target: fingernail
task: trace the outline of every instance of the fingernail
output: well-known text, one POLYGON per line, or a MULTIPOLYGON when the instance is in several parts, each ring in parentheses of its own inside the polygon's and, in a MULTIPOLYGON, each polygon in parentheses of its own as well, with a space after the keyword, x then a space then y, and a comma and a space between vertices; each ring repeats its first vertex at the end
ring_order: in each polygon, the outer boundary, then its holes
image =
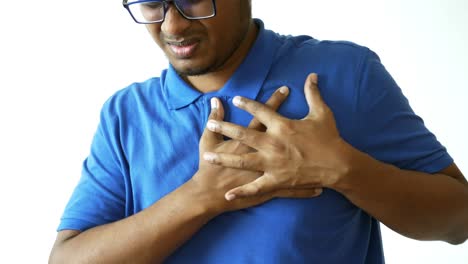
POLYGON ((311 79, 314 84, 317 84, 318 82, 318 75, 316 73, 312 73, 311 75, 311 79))
POLYGON ((207 128, 212 131, 216 131, 216 130, 219 126, 217 122, 213 120, 209 120, 207 124, 207 128))
POLYGON ((287 94, 289 89, 287 88, 289 87, 284 86, 280 88, 279 91, 281 94, 287 94))
POLYGON ((216 161, 215 160, 217 157, 218 156, 214 153, 209 152, 205 152, 203 155, 203 159, 210 162, 216 161))
POLYGON ((226 194, 225 198, 227 199, 225 200, 231 201, 235 199, 236 198, 235 194, 226 194))
POLYGON ((233 98, 233 104, 236 106, 240 106, 242 103, 242 98, 239 96, 237 96, 233 98))
POLYGON ((215 98, 211 98, 211 108, 214 109, 218 109, 219 105, 218 104, 218 100, 215 98))

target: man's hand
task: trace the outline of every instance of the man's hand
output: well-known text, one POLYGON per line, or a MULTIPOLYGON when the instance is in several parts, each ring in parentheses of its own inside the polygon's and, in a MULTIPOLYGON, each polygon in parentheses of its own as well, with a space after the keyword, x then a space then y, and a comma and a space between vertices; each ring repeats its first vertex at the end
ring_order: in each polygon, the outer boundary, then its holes
MULTIPOLYGON (((209 163, 200 158, 199 170, 190 181, 196 185, 197 192, 204 197, 217 213, 245 208, 257 205, 276 197, 303 198, 313 197, 319 194, 314 188, 306 188, 298 189, 286 188, 269 192, 264 192, 260 194, 243 199, 239 199, 234 202, 227 202, 224 198, 225 193, 230 190, 256 180, 263 174, 258 171, 254 171, 232 168, 228 168, 209 163)), ((200 157, 207 152, 223 152, 238 155, 245 155, 249 153, 254 153, 252 148, 236 140, 224 140, 221 134, 205 129, 200 141, 200 157)), ((284 86, 276 91, 268 101, 264 107, 273 112, 277 109, 286 98, 289 90, 284 86)), ((221 101, 214 97, 211 102, 212 108, 209 118, 210 121, 222 122, 224 115, 224 111, 221 101)), ((265 127, 257 120, 254 118, 248 127, 250 130, 258 132, 265 131, 265 127)))
POLYGON ((460 244, 468 239, 468 193, 463 175, 454 163, 442 171, 433 174, 401 169, 393 165, 384 163, 349 145, 340 137, 332 111, 323 101, 317 88, 317 77, 314 73, 308 77, 304 89, 310 113, 301 120, 291 120, 281 116, 262 104, 246 99, 237 97, 235 103, 239 107, 247 111, 267 127, 265 133, 218 120, 209 122, 207 126, 212 131, 246 144, 257 151, 241 154, 218 150, 204 153, 204 159, 216 165, 248 171, 264 172, 250 183, 231 189, 225 193, 226 200, 234 204, 249 197, 261 196, 280 190, 295 188, 330 188, 342 194, 352 203, 395 231, 410 238, 421 240, 441 240, 453 244, 460 244))
POLYGON ((301 120, 291 120, 283 117, 268 107, 257 102, 239 97, 234 98, 234 104, 240 108, 250 113, 268 128, 263 132, 218 120, 210 120, 207 125, 209 130, 229 137, 253 148, 257 152, 241 153, 235 153, 219 148, 215 151, 205 152, 203 156, 206 161, 225 167, 260 172, 264 172, 261 176, 250 183, 232 189, 225 194, 226 200, 233 200, 237 197, 249 197, 255 195, 263 195, 286 189, 295 189, 320 188, 329 186, 347 172, 346 159, 344 155, 348 146, 340 136, 336 127, 336 123, 332 112, 322 99, 317 86, 317 74, 310 74, 307 79, 304 90, 309 109, 309 114, 301 120))

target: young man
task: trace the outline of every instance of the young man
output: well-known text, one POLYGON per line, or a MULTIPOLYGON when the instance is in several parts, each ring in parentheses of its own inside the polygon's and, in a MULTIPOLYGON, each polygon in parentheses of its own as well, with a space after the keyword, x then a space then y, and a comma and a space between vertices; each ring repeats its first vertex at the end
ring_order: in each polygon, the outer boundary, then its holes
POLYGON ((52 263, 242 263, 384 263, 378 220, 405 236, 423 240, 441 240, 456 244, 468 238, 468 188, 464 177, 444 148, 425 127, 421 119, 414 114, 399 88, 371 50, 352 43, 320 41, 307 37, 285 37, 265 29, 261 21, 252 19, 250 0, 213 1, 209 0, 147 1, 123 2, 136 22, 145 23, 150 34, 169 59, 170 66, 160 77, 134 84, 111 97, 103 107, 100 125, 93 141, 91 152, 83 166, 83 175, 66 208, 50 259, 52 263))

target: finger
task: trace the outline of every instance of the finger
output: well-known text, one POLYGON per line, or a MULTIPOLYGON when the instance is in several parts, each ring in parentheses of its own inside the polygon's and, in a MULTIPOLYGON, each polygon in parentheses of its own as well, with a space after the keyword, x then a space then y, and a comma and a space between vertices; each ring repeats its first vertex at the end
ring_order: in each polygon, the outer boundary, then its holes
MULTIPOLYGON (((204 144, 204 148, 210 148, 223 141, 223 137, 222 135, 209 130, 205 127, 203 134, 201 138, 201 144, 204 144)), ((211 110, 210 114, 208 118, 208 122, 211 120, 222 121, 224 117, 224 110, 222 104, 222 102, 217 98, 213 97, 210 102, 211 106, 211 110)))
POLYGON ((272 125, 276 120, 283 118, 272 109, 265 105, 261 103, 240 96, 236 96, 233 100, 233 104, 238 107, 248 112, 253 115, 255 119, 256 119, 265 126, 268 127, 272 125))
MULTIPOLYGON (((289 94, 289 88, 285 86, 283 86, 276 90, 273 94, 268 100, 265 104, 267 106, 271 108, 272 110, 277 111, 277 110, 286 99, 289 94)), ((257 119, 253 118, 248 127, 249 128, 259 131, 266 131, 266 127, 257 119)))
POLYGON ((254 152, 238 155, 225 153, 221 153, 205 152, 203 155, 203 159, 213 164, 219 165, 225 167, 239 169, 255 171, 264 171, 264 167, 261 160, 256 152, 254 152))
POLYGON ((319 196, 322 194, 323 190, 322 188, 310 188, 308 189, 285 189, 277 190, 274 195, 274 197, 283 198, 310 198, 319 196))
POLYGON ((237 198, 242 198, 251 196, 262 195, 267 194, 273 192, 278 188, 277 184, 268 177, 264 175, 252 182, 233 189, 229 191, 225 194, 225 199, 229 201, 233 200, 237 198))
POLYGON ((238 141, 248 146, 258 150, 262 148, 263 144, 262 144, 267 136, 264 132, 260 132, 255 130, 243 127, 239 125, 227 122, 218 121, 214 120, 209 120, 206 127, 211 131, 238 141))
POLYGON ((307 103, 309 107, 309 115, 322 112, 325 105, 325 104, 321 96, 318 86, 318 78, 317 74, 313 73, 307 77, 306 82, 304 86, 304 91, 307 103))

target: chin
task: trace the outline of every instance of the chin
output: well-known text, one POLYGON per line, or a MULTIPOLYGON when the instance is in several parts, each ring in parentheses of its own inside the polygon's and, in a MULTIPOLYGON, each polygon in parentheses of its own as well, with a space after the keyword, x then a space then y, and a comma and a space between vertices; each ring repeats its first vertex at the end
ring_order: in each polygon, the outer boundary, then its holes
POLYGON ((206 74, 215 71, 216 67, 213 66, 215 65, 209 65, 205 66, 201 65, 182 65, 175 63, 171 63, 173 67, 180 76, 197 76, 206 74))

